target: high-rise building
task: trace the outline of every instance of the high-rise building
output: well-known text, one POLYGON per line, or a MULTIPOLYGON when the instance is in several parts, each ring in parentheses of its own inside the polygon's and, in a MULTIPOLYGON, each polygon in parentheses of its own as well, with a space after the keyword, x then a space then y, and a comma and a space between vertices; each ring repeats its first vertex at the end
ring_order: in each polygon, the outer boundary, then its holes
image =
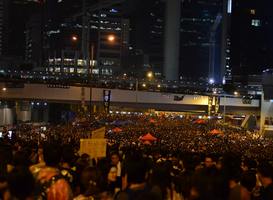
MULTIPOLYGON (((69 7, 59 3, 57 9, 53 13, 63 13, 63 16, 57 16, 58 20, 49 19, 49 14, 53 11, 48 12, 46 31, 46 50, 48 59, 48 70, 58 72, 71 72, 85 73, 87 72, 87 68, 86 64, 89 59, 94 59, 90 62, 93 68, 92 73, 99 74, 110 75, 119 73, 122 69, 122 60, 126 58, 126 54, 128 54, 129 42, 129 20, 123 17, 123 5, 118 3, 113 4, 104 7, 99 4, 92 5, 86 4, 87 17, 85 17, 81 2, 77 2, 70 6, 76 8, 73 13, 65 11, 69 7)), ((48 6, 49 9, 52 5, 48 6)))
POLYGON ((1 56, 5 55, 7 50, 8 34, 8 0, 0 0, 0 56, 1 56))
MULTIPOLYGON (((131 27, 130 38, 130 50, 132 53, 137 52, 141 52, 141 54, 146 56, 146 60, 150 62, 142 62, 143 66, 138 65, 139 68, 137 70, 140 77, 142 72, 142 76, 145 76, 145 72, 152 69, 156 74, 161 75, 163 70, 164 56, 164 20, 165 7, 163 3, 159 1, 148 0, 144 2, 135 0, 133 5, 131 5, 130 14, 131 27)), ((135 65, 133 62, 129 67, 133 69, 135 65)))
POLYGON ((221 59, 221 26, 223 17, 222 0, 213 0, 209 1, 203 0, 201 1, 184 1, 182 5, 180 35, 181 39, 180 46, 180 74, 183 78, 183 76, 196 78, 208 78, 216 80, 214 81, 219 81, 221 74, 220 65, 221 67, 220 57, 221 59))
POLYGON ((42 44, 42 36, 41 17, 38 13, 37 15, 33 15, 30 19, 26 24, 25 35, 25 61, 32 64, 33 66, 33 68, 37 68, 41 66, 42 62, 42 49, 43 51, 42 44))
MULTIPOLYGON (((202 77, 205 79, 209 78, 221 79, 222 74, 221 69, 221 43, 222 35, 221 33, 223 20, 223 4, 222 0, 218 0, 204 1, 206 0, 196 1, 185 0, 181 1, 180 20, 180 30, 178 43, 179 49, 179 56, 178 60, 179 68, 179 73, 177 73, 177 77, 189 77, 198 78, 202 77)), ((166 30, 165 30, 167 15, 173 14, 165 12, 166 6, 166 2, 157 0, 155 1, 150 0, 145 2, 145 6, 142 1, 137 1, 135 8, 135 15, 132 15, 132 48, 143 49, 143 52, 149 56, 150 65, 155 72, 164 75, 163 69, 164 57, 164 49, 167 45, 170 38, 165 41, 165 47, 164 44, 164 39, 166 36, 166 30), (141 14, 136 10, 142 10, 141 14)))
POLYGON ((98 10, 92 14, 91 23, 91 31, 95 32, 98 37, 98 42, 96 46, 95 44, 96 49, 97 57, 96 55, 97 62, 97 66, 100 74, 116 74, 122 70, 122 58, 127 55, 129 47, 129 28, 130 24, 128 19, 122 17, 122 5, 115 5, 110 7, 98 10), (110 37, 113 37, 112 42, 110 37))
POLYGON ((242 80, 247 81, 246 75, 261 74, 263 70, 268 68, 272 68, 273 64, 272 54, 273 52, 272 46, 273 42, 272 36, 273 30, 273 15, 271 9, 273 5, 272 1, 262 0, 257 1, 251 0, 246 1, 242 0, 238 0, 234 1, 231 20, 231 63, 233 74, 242 76, 242 80))

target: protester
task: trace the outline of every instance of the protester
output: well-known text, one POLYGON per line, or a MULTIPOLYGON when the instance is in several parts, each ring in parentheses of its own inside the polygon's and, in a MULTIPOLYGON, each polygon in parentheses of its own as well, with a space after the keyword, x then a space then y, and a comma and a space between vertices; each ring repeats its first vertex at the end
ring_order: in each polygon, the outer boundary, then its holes
POLYGON ((201 120, 197 123, 195 116, 184 117, 172 115, 152 115, 139 114, 99 114, 89 117, 79 117, 67 124, 59 125, 48 124, 46 129, 42 129, 33 124, 23 124, 18 126, 16 130, 18 137, 0 139, 0 194, 2 199, 68 199, 85 200, 89 199, 100 200, 154 200, 187 200, 200 199, 225 200, 272 199, 272 167, 270 163, 273 159, 273 144, 271 139, 256 136, 241 128, 228 125, 223 125, 221 121, 213 119, 201 120), (105 126, 106 131, 105 136, 107 142, 107 152, 105 158, 95 158, 85 153, 79 154, 80 144, 80 139, 90 137, 92 131, 105 126), (211 130, 220 130, 215 132, 211 134, 211 130), (21 181, 25 178, 25 184, 21 181))

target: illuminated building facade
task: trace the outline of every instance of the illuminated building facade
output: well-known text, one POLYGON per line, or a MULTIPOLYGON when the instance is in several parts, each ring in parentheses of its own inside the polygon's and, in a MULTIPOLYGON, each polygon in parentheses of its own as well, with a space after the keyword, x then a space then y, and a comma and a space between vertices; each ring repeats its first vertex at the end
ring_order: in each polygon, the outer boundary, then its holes
MULTIPOLYGON (((122 5, 116 4, 110 7, 91 10, 89 12, 89 23, 87 23, 86 28, 88 32, 86 41, 82 40, 82 32, 83 26, 82 15, 76 15, 79 17, 73 17, 73 13, 69 12, 67 16, 58 17, 59 21, 57 23, 53 23, 54 20, 49 21, 47 20, 48 25, 45 32, 46 34, 46 49, 45 49, 47 60, 47 70, 56 72, 75 73, 87 73, 86 61, 87 62, 86 56, 91 60, 93 56, 93 60, 89 62, 93 69, 91 72, 95 74, 110 75, 118 74, 122 69, 122 61, 128 52, 129 44, 129 20, 122 17, 122 5), (82 45, 83 43, 87 44, 87 50, 82 50, 82 45), (76 39, 72 39, 73 35, 76 39), (112 40, 108 39, 112 37, 112 40)), ((74 13, 81 13, 81 5, 74 3, 75 8, 74 13)), ((63 9, 59 5, 58 9, 63 9)), ((63 6, 66 8, 69 6, 63 6)), ((88 4, 86 6, 88 9, 88 4)))

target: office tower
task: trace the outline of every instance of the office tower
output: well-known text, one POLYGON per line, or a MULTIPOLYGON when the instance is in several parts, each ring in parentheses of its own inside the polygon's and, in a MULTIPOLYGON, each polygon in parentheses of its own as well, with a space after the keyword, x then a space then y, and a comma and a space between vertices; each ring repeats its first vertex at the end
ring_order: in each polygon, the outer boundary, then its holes
POLYGON ((221 74, 220 70, 221 44, 222 37, 221 36, 221 24, 223 23, 222 6, 222 0, 216 0, 208 1, 202 0, 204 1, 185 1, 182 3, 180 35, 181 35, 180 50, 180 74, 182 77, 191 77, 195 79, 199 79, 201 78, 206 79, 208 78, 218 82, 220 78, 221 74))
POLYGON ((99 43, 95 44, 96 50, 97 68, 100 74, 109 74, 107 75, 116 74, 122 70, 122 62, 121 58, 127 53, 129 46, 129 20, 122 17, 122 5, 114 5, 107 8, 101 9, 93 13, 91 19, 91 31, 96 33, 98 38, 98 42, 99 43), (111 41, 110 37, 113 37, 113 40, 111 41))
POLYGON ((272 2, 265 0, 258 0, 260 1, 251 0, 247 1, 239 0, 233 3, 233 7, 231 21, 231 63, 233 70, 233 74, 242 76, 242 81, 247 81, 246 75, 261 74, 264 69, 271 68, 273 63, 272 60, 272 32, 273 34, 272 27, 272 17, 273 15, 271 10, 272 6, 272 2))
MULTIPOLYGON (((181 1, 180 8, 181 8, 179 24, 176 24, 176 30, 180 25, 179 32, 179 36, 176 40, 177 44, 171 46, 179 47, 179 52, 177 60, 175 61, 179 67, 179 72, 176 72, 176 79, 189 77, 198 79, 202 78, 207 79, 211 76, 216 79, 221 79, 221 43, 222 37, 221 33, 223 20, 222 19, 223 5, 222 0, 202 1, 194 1, 187 0, 181 1)), ((166 57, 166 53, 170 53, 168 45, 169 43, 167 22, 174 13, 170 12, 165 12, 168 7, 165 1, 151 1, 145 1, 145 5, 141 0, 136 6, 136 14, 132 16, 132 29, 136 30, 136 34, 132 33, 132 47, 140 49, 149 56, 149 64, 155 72, 160 74, 164 77, 163 63, 166 57), (142 10, 141 15, 137 13, 137 10, 142 10), (164 49, 166 49, 164 55, 164 49)), ((173 71, 171 63, 165 65, 165 71, 168 70, 173 71)), ((176 34, 175 30, 171 30, 169 33, 176 34)), ((176 14, 179 14, 179 10, 177 10, 176 14)), ((175 8, 179 7, 178 3, 175 8)), ((173 61, 174 58, 168 59, 173 61)))
POLYGON ((58 6, 56 11, 53 13, 62 13, 61 16, 58 16, 58 20, 49 20, 49 16, 52 10, 49 10, 47 18, 46 37, 46 49, 48 61, 48 70, 57 72, 82 73, 82 74, 87 73, 87 67, 91 65, 93 69, 92 72, 96 74, 102 74, 107 75, 118 74, 122 69, 122 60, 128 52, 129 44, 129 20, 122 17, 122 4, 116 3, 112 3, 108 5, 92 4, 88 4, 88 0, 84 6, 82 6, 82 2, 75 2, 70 7, 76 8, 73 11, 69 12, 69 6, 64 3, 60 3, 48 5, 47 9, 58 6), (87 64, 89 60, 92 60, 88 66, 87 64), (84 7, 86 11, 86 16, 84 11, 83 7, 84 7))
POLYGON ((29 63, 32 63, 32 67, 34 68, 38 68, 41 67, 42 63, 42 50, 43 52, 42 43, 42 21, 41 17, 38 13, 37 15, 33 15, 30 19, 26 24, 25 35, 25 43, 26 41, 25 48, 25 61, 29 63))
POLYGON ((0 0, 0 56, 2 56, 6 54, 7 52, 8 33, 8 0, 0 0))

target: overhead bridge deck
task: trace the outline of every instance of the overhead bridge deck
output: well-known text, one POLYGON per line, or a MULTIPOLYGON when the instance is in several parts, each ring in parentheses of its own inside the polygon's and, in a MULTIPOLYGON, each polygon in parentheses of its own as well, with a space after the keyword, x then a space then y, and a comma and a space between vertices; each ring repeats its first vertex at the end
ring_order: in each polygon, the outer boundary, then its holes
MULTIPOLYGON (((138 91, 102 88, 92 88, 92 103, 97 104, 103 102, 103 90, 111 90, 111 105, 141 108, 150 108, 162 110, 174 110, 178 111, 195 110, 207 110, 209 96, 199 95, 180 94, 142 91, 138 91)), ((4 91, 5 83, 0 83, 0 98, 6 100, 27 100, 32 101, 39 100, 48 102, 65 103, 79 103, 83 101, 89 102, 90 98, 90 88, 88 87, 67 86, 63 87, 53 87, 52 85, 40 84, 24 84, 24 87, 20 88, 8 88, 4 91)), ((247 103, 242 100, 242 97, 235 97, 230 96, 226 97, 221 96, 220 99, 220 109, 233 110, 255 112, 260 110, 260 99, 253 99, 247 103)))

